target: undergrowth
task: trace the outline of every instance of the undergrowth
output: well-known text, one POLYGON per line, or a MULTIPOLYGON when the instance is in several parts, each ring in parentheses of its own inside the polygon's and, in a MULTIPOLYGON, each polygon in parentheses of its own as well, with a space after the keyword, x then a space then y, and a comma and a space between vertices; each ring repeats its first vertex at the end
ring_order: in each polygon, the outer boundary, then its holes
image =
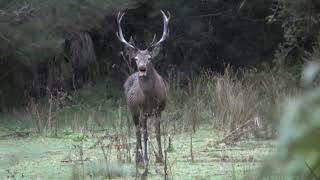
MULTIPOLYGON (((196 77, 176 74, 175 76, 169 76, 168 81, 170 86, 169 101, 166 109, 163 114, 162 125, 163 130, 174 134, 184 131, 190 131, 194 132, 201 126, 208 125, 215 129, 226 133, 234 131, 247 123, 249 125, 244 128, 250 128, 251 133, 256 136, 273 137, 276 133, 281 102, 288 97, 298 93, 299 89, 291 76, 287 74, 276 74, 246 70, 235 72, 228 66, 223 74, 219 74, 208 71, 196 77), (182 83, 184 77, 186 83, 182 83)), ((31 101, 28 106, 19 110, 14 110, 10 113, 2 114, 2 121, 8 124, 9 129, 15 128, 14 126, 21 128, 36 128, 38 132, 63 131, 67 129, 77 132, 103 130, 109 128, 113 129, 128 124, 128 126, 133 127, 126 106, 122 90, 113 87, 105 81, 98 81, 95 85, 90 84, 74 92, 62 92, 48 97, 39 102, 31 101)))
MULTIPOLYGON (((236 72, 232 71, 230 67, 226 67, 223 75, 208 71, 198 76, 179 75, 169 76, 168 81, 170 86, 169 101, 161 120, 162 132, 165 149, 170 146, 168 153, 168 167, 156 166, 151 159, 150 163, 155 169, 154 174, 149 176, 163 176, 163 171, 169 177, 182 177, 187 167, 199 168, 196 162, 203 164, 205 156, 213 161, 205 166, 214 165, 215 160, 226 164, 219 167, 219 176, 205 171, 211 176, 228 177, 235 177, 241 172, 243 177, 252 174, 256 175, 257 164, 255 158, 261 155, 252 156, 249 152, 242 154, 240 159, 234 155, 233 146, 241 150, 238 141, 254 137, 273 137, 276 133, 277 122, 280 101, 300 92, 296 84, 289 75, 277 74, 245 70, 236 72), (203 132, 203 128, 210 131, 203 136, 197 137, 203 132), (188 159, 185 163, 183 159, 188 159), (230 150, 230 154, 226 154, 230 150)), ((102 80, 74 92, 61 92, 57 94, 53 94, 39 102, 31 101, 27 107, 3 115, 1 121, 7 122, 1 135, 3 138, 18 137, 31 137, 30 133, 35 134, 52 135, 57 138, 70 142, 73 148, 72 153, 58 161, 74 165, 70 171, 72 179, 95 177, 118 178, 140 174, 138 169, 132 169, 132 162, 134 151, 134 145, 132 141, 134 134, 134 128, 130 115, 127 111, 122 91, 102 80), (116 162, 121 164, 110 166, 116 162), (28 133, 21 134, 22 130, 28 133), (131 168, 126 168, 128 163, 131 168)), ((154 155, 154 133, 150 128, 150 160, 154 155)), ((150 119, 149 123, 153 123, 153 119, 150 119)), ((210 177, 201 175, 202 178, 210 177)))
POLYGON ((286 73, 276 73, 256 72, 252 70, 245 70, 234 72, 228 65, 223 74, 220 74, 208 71, 196 77, 189 76, 185 77, 181 76, 175 76, 170 79, 170 98, 168 107, 165 113, 164 121, 167 120, 175 124, 172 126, 174 133, 177 129, 184 130, 195 130, 201 125, 209 125, 215 129, 228 133, 240 128, 246 123, 252 127, 253 135, 261 137, 274 137, 276 134, 276 128, 279 123, 278 119, 281 111, 281 103, 286 99, 299 93, 299 89, 298 84, 290 74, 286 73), (179 86, 182 78, 187 78, 187 83, 183 86, 179 86))

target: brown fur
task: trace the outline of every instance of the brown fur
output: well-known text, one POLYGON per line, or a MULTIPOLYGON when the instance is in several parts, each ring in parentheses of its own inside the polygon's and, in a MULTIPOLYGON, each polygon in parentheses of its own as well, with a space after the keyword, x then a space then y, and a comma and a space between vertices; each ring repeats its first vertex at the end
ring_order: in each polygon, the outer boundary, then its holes
MULTIPOLYGON (((168 25, 170 18, 170 13, 167 12, 168 16, 164 11, 160 10, 163 16, 163 34, 159 41, 155 42, 156 36, 155 36, 149 47, 145 50, 141 50, 135 46, 131 37, 130 44, 124 37, 121 26, 121 21, 124 15, 125 14, 119 12, 117 17, 118 25, 118 31, 116 34, 121 43, 125 43, 125 52, 129 57, 133 57, 135 58, 138 71, 130 76, 125 82, 124 87, 127 103, 135 124, 137 141, 136 158, 136 162, 143 162, 142 157, 140 153, 142 149, 141 140, 141 134, 143 131, 144 143, 144 161, 148 165, 147 145, 148 137, 147 118, 154 115, 156 118, 155 126, 157 143, 159 149, 156 158, 158 162, 162 162, 163 158, 161 145, 160 124, 161 112, 165 109, 167 98, 167 88, 161 76, 157 72, 153 66, 151 59, 157 56, 160 50, 160 44, 168 37, 169 33, 168 25)), ((147 169, 146 167, 145 173, 147 173, 147 169)))
MULTIPOLYGON (((147 153, 147 142, 148 138, 147 127, 147 118, 151 116, 156 116, 156 124, 155 122, 156 136, 159 150, 157 157, 157 161, 161 162, 163 157, 161 145, 160 124, 161 113, 165 108, 167 100, 167 88, 162 77, 158 73, 153 66, 150 61, 147 65, 147 77, 139 77, 138 71, 131 75, 126 81, 124 85, 126 99, 127 101, 128 107, 131 113, 136 127, 137 143, 137 150, 142 149, 141 142, 141 127, 144 134, 145 148, 145 159, 148 160, 147 153)), ((141 161, 141 155, 139 159, 139 154, 137 154, 137 161, 141 161)))

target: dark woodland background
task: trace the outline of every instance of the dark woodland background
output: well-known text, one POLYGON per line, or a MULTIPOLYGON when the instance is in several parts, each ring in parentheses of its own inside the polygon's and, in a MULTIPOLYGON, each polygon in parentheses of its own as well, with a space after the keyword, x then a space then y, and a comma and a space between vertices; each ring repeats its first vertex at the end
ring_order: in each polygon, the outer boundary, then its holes
MULTIPOLYGON (((134 126, 126 107, 122 86, 125 80, 136 68, 134 63, 123 53, 123 46, 116 37, 117 26, 116 17, 119 11, 126 12, 122 25, 127 41, 131 36, 139 48, 143 49, 150 43, 155 33, 160 37, 163 29, 163 24, 160 9, 169 11, 171 15, 169 38, 163 43, 159 56, 154 61, 155 67, 169 84, 168 104, 161 118, 161 125, 164 140, 171 134, 173 138, 173 146, 180 147, 178 143, 190 146, 183 149, 187 156, 178 150, 175 157, 167 161, 175 163, 178 157, 182 168, 170 174, 187 177, 191 171, 202 176, 204 172, 218 173, 213 176, 240 179, 239 172, 254 177, 245 179, 261 179, 260 174, 275 177, 270 179, 320 179, 320 155, 319 150, 320 120, 320 0, 95 0, 0 0, 0 141, 0 176, 4 174, 7 179, 19 178, 29 174, 31 179, 45 177, 60 175, 62 180, 71 173, 61 172, 67 167, 61 160, 63 155, 69 157, 72 147, 79 158, 67 162, 77 164, 84 161, 83 150, 94 153, 93 161, 99 156, 95 153, 101 147, 85 148, 92 142, 87 139, 99 141, 106 161, 91 169, 96 176, 73 169, 73 179, 86 179, 87 174, 91 177, 110 177, 109 158, 105 154, 103 147, 111 151, 109 145, 101 143, 99 134, 106 133, 101 138, 117 145, 117 156, 113 155, 117 162, 131 162, 130 145, 122 146, 121 142, 126 144, 131 142, 134 126), (265 155, 274 154, 270 161, 265 161, 265 155), (185 161, 188 155, 192 162, 195 156, 195 164, 185 161), (55 148, 61 145, 65 147, 55 153, 55 148), (44 141, 52 142, 49 147, 44 145, 44 141), (256 171, 257 166, 263 163, 263 168, 256 171), (225 163, 229 163, 228 168, 220 165, 225 163), (243 154, 245 148, 250 150, 243 154)), ((87 165, 96 164, 88 160, 87 165)), ((157 177, 164 174, 156 172, 157 177)), ((171 146, 169 140, 167 151, 171 146)))
POLYGON ((236 70, 246 68, 252 68, 258 71, 289 72, 299 79, 301 66, 313 54, 319 52, 320 2, 316 0, 191 0, 164 0, 160 1, 150 0, 124 0, 113 2, 98 0, 93 1, 79 0, 32 0, 28 1, 14 0, 0 0, 0 108, 4 113, 12 108, 25 105, 31 98, 36 101, 58 90, 68 91, 81 88, 85 84, 103 80, 106 85, 121 89, 122 84, 126 77, 125 61, 119 53, 123 47, 114 35, 117 30, 116 15, 118 11, 126 11, 123 26, 127 40, 131 35, 142 49, 152 38, 155 32, 159 37, 162 32, 162 19, 159 9, 169 10, 172 17, 170 24, 170 36, 164 44, 161 53, 156 62, 157 69, 165 76, 171 71, 197 75, 205 70, 211 70, 223 73, 224 68, 228 63, 236 70))

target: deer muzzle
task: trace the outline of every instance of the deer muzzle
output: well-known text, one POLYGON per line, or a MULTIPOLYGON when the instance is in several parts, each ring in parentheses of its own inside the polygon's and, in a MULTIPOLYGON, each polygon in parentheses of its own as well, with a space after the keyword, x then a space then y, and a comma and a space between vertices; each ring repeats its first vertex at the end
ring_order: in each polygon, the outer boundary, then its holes
POLYGON ((147 68, 143 66, 142 66, 138 68, 139 75, 140 77, 145 76, 147 76, 147 68))
POLYGON ((139 74, 139 76, 147 76, 147 68, 144 66, 142 66, 138 68, 139 74))

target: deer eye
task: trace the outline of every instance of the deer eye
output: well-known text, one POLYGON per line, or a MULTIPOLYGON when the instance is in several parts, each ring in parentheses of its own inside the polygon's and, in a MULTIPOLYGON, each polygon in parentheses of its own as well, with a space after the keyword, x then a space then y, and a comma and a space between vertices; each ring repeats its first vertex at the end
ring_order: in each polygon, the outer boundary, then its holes
POLYGON ((138 61, 138 58, 136 57, 133 59, 136 61, 138 61))

